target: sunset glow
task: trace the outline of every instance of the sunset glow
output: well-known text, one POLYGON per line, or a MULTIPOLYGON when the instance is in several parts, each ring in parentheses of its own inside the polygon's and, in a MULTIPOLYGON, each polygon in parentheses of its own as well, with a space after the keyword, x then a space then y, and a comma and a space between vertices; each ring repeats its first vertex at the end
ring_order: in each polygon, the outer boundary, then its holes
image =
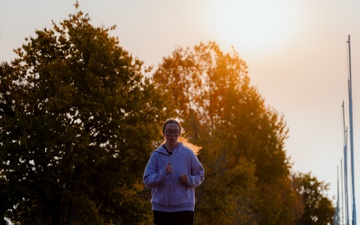
POLYGON ((299 28, 297 26, 299 23, 297 12, 300 9, 297 9, 295 3, 282 1, 281 3, 278 1, 226 1, 216 4, 211 5, 208 16, 210 21, 209 26, 215 36, 230 45, 239 46, 243 51, 261 52, 270 50, 279 47, 283 41, 287 41, 294 36, 299 28))

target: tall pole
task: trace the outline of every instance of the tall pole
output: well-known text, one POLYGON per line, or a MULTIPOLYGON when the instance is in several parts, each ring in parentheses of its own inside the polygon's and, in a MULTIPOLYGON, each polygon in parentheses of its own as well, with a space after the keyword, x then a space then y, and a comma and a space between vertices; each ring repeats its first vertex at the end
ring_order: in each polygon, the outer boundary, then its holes
POLYGON ((356 225, 356 211, 355 192, 355 187, 354 183, 355 179, 354 170, 354 150, 353 131, 353 115, 352 96, 352 84, 351 65, 351 56, 350 39, 350 35, 348 35, 348 39, 347 44, 348 42, 349 62, 349 79, 348 83, 349 95, 349 108, 350 136, 350 140, 351 160, 351 164, 352 184, 352 201, 353 205, 352 214, 352 225, 356 225))
POLYGON ((345 205, 345 225, 349 225, 349 213, 348 192, 348 171, 347 148, 348 143, 347 142, 348 138, 347 137, 347 127, 345 130, 345 118, 344 101, 342 104, 343 111, 343 115, 344 133, 344 146, 343 150, 344 160, 344 179, 345 205))
MULTIPOLYGON (((344 225, 345 214, 344 210, 345 212, 344 206, 345 208, 344 203, 344 187, 341 185, 341 215, 340 224, 343 225, 344 225)), ((341 159, 341 174, 340 172, 341 176, 341 184, 342 184, 344 184, 343 175, 343 163, 341 159)))
POLYGON ((340 225, 341 218, 340 214, 341 216, 340 203, 341 199, 340 198, 340 194, 339 177, 339 166, 337 169, 337 198, 335 214, 334 219, 334 225, 340 225))

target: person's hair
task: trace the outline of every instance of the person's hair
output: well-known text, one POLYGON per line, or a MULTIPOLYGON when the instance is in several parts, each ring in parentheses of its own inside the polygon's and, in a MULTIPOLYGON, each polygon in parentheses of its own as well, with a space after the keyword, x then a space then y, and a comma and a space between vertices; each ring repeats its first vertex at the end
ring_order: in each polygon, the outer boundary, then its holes
MULTIPOLYGON (((183 145, 187 147, 193 151, 196 155, 198 154, 202 147, 193 144, 185 137, 180 136, 179 139, 179 141, 183 143, 183 145)), ((179 131, 181 134, 181 126, 179 122, 177 120, 173 119, 167 119, 163 125, 162 130, 163 135, 165 130, 165 129, 168 124, 174 123, 178 125, 180 130, 179 131)), ((164 142, 162 143, 165 143, 165 139, 164 142)))
POLYGON ((165 129, 168 124, 174 123, 178 125, 179 127, 179 131, 181 134, 181 126, 179 122, 177 120, 173 119, 168 119, 168 121, 167 119, 163 125, 162 130, 163 135, 165 130, 165 129))

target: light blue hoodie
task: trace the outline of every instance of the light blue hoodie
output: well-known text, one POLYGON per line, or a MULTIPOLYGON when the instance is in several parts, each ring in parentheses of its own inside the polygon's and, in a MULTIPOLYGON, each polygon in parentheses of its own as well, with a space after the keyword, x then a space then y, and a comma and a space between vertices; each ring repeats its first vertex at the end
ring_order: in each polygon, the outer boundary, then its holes
POLYGON ((146 186, 147 187, 152 189, 152 210, 167 212, 188 211, 194 211, 195 201, 195 187, 201 184, 205 178, 204 175, 204 169, 200 162, 192 150, 186 147, 180 142, 173 151, 171 156, 162 145, 152 152, 144 172, 143 180, 146 186), (181 182, 180 176, 186 174, 189 178, 189 182, 185 184, 181 182), (173 173, 168 173, 165 168, 170 161, 173 168, 173 173))

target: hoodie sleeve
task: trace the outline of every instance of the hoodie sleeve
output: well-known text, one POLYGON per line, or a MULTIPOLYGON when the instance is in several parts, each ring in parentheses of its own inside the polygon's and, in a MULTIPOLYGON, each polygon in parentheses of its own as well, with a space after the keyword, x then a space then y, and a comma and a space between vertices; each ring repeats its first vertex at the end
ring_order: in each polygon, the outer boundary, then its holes
POLYGON ((193 187, 199 186, 204 180, 205 178, 205 173, 204 169, 202 165, 198 159, 195 154, 193 154, 191 162, 191 173, 189 181, 188 186, 193 187))
POLYGON ((144 173, 143 179, 144 183, 147 188, 153 188, 157 186, 163 182, 169 175, 169 173, 164 169, 166 168, 160 168, 162 169, 158 170, 157 153, 152 153, 154 154, 151 154, 150 158, 146 166, 144 173))

